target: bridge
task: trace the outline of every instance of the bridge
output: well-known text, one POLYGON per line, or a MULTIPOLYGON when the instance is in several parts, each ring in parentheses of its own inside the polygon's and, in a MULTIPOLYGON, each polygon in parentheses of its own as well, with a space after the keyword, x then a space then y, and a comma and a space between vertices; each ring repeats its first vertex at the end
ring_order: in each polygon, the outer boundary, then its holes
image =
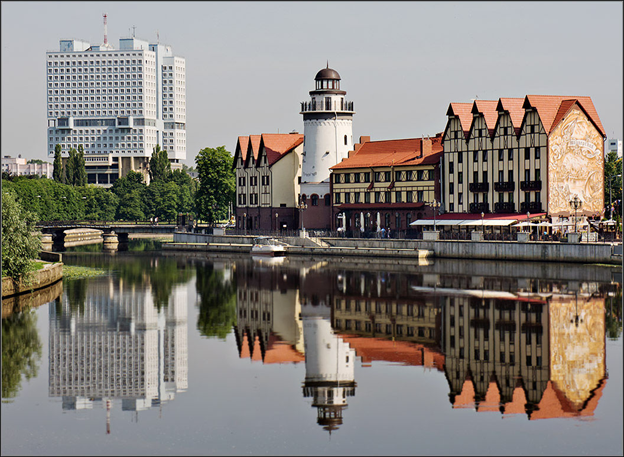
POLYGON ((114 237, 117 241, 126 242, 128 239, 128 235, 132 233, 153 234, 172 234, 177 230, 183 229, 182 227, 172 224, 151 224, 147 223, 143 224, 119 223, 104 221, 46 221, 36 223, 36 228, 40 230, 42 234, 52 235, 52 240, 54 244, 64 244, 66 234, 65 230, 82 229, 90 229, 101 230, 104 238, 109 238, 114 237))

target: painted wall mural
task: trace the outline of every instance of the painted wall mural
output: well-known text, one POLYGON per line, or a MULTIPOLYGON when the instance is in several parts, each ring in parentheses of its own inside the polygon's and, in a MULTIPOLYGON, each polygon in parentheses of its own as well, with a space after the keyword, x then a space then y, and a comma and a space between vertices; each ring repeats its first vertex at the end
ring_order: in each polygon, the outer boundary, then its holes
POLYGON ((575 106, 566 116, 562 122, 555 128, 549 138, 548 175, 548 212, 554 216, 569 216, 572 212, 569 201, 576 195, 583 203, 577 215, 600 215, 604 205, 604 144, 603 139, 599 132, 581 110, 575 106))
POLYGON ((582 409, 594 390, 599 386, 606 375, 605 356, 605 313, 604 298, 587 298, 588 293, 570 297, 564 296, 553 298, 550 304, 551 357, 550 361, 551 379, 556 386, 572 404, 577 411, 582 409))

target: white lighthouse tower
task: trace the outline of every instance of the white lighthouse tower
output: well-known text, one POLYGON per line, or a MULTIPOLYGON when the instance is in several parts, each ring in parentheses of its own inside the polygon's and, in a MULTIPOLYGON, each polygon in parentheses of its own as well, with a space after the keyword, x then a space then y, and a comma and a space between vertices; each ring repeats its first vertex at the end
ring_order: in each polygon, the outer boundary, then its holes
POLYGON ((303 302, 301 310, 301 316, 303 323, 306 374, 303 389, 305 397, 313 397, 312 406, 317 408, 317 423, 330 433, 342 424, 343 410, 347 408, 347 397, 355 395, 356 383, 354 379, 355 351, 337 335, 333 331, 331 325, 331 308, 327 305, 321 304, 316 306, 303 302))
MULTIPOLYGON (((309 92, 311 98, 310 102, 301 102, 301 112, 304 122, 304 143, 302 165, 302 171, 300 193, 308 198, 315 194, 321 199, 328 195, 330 190, 329 182, 330 168, 348 157, 348 151, 353 149, 352 123, 354 114, 353 107, 353 102, 346 101, 346 91, 341 90, 340 84, 341 78, 337 71, 326 66, 315 75, 315 89, 309 92)), ((317 219, 322 215, 316 214, 317 219)))

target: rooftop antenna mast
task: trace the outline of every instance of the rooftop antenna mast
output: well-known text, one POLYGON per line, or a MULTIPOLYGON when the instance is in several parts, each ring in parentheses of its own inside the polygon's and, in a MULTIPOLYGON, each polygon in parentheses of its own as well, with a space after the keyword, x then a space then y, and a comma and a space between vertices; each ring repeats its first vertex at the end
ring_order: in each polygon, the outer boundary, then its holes
POLYGON ((132 36, 134 39, 136 35, 135 34, 136 27, 134 24, 132 27, 133 33, 132 31, 132 36))
POLYGON ((107 14, 105 13, 103 14, 104 32, 104 44, 105 46, 108 45, 107 34, 107 14))

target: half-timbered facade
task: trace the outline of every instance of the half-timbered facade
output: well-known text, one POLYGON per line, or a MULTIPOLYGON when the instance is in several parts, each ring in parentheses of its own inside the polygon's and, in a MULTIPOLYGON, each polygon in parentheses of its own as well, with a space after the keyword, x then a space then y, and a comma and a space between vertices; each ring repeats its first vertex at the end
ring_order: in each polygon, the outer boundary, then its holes
POLYGON ((297 198, 299 194, 299 182, 301 174, 301 159, 303 140, 303 135, 296 133, 288 134, 269 134, 242 136, 238 138, 233 164, 236 171, 236 217, 238 229, 274 231, 287 229, 292 230, 296 229, 298 224, 298 215, 296 211, 297 198))
POLYGON ((362 137, 349 158, 332 167, 331 186, 332 198, 332 229, 343 227, 346 231, 365 232, 377 231, 383 228, 399 231, 408 229, 411 222, 424 217, 433 216, 431 203, 439 199, 439 163, 442 153, 441 134, 433 138, 421 138, 398 140, 370 141, 370 137, 362 137))
POLYGON ((451 103, 447 111, 448 120, 443 136, 443 150, 441 191, 444 211, 452 213, 547 214, 551 216, 570 216, 570 201, 576 196, 584 203, 578 214, 597 217, 603 208, 604 130, 590 97, 540 96, 529 95, 524 98, 502 98, 497 101, 476 100, 472 103, 451 103))

